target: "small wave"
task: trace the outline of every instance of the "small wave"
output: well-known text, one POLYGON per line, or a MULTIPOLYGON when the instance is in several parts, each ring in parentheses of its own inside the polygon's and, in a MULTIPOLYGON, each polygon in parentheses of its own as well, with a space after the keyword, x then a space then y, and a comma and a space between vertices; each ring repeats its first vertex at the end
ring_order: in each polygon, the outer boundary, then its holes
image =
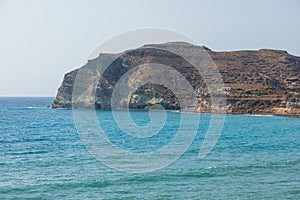
POLYGON ((48 151, 42 150, 40 151, 35 151, 21 152, 17 152, 9 153, 9 155, 24 155, 37 154, 41 154, 48 153, 48 151))
POLYGON ((178 110, 173 111, 173 110, 169 112, 174 113, 180 113, 180 111, 178 110))
POLYGON ((246 116, 259 117, 273 117, 276 115, 266 114, 245 114, 242 116, 246 116))
POLYGON ((254 115, 252 116, 265 117, 274 117, 274 115, 254 115))
POLYGON ((289 160, 273 161, 262 163, 258 163, 246 165, 238 166, 223 166, 225 167, 220 166, 220 170, 233 172, 234 170, 238 170, 238 174, 239 173, 242 171, 252 170, 257 169, 273 169, 287 167, 295 165, 300 163, 300 162, 299 158, 298 160, 289 160))
POLYGON ((191 177, 191 178, 193 177, 198 178, 213 177, 222 176, 221 174, 208 172, 189 172, 185 173, 176 175, 179 177, 191 177))
POLYGON ((7 107, 1 108, 0 106, 0 109, 11 110, 24 110, 39 109, 50 109, 50 107, 48 106, 27 106, 23 107, 23 106, 18 107, 12 106, 7 107))
POLYGON ((47 106, 30 106, 26 107, 23 108, 27 109, 48 109, 51 107, 47 106))
POLYGON ((218 167, 214 166, 211 166, 207 167, 207 169, 216 169, 218 167))

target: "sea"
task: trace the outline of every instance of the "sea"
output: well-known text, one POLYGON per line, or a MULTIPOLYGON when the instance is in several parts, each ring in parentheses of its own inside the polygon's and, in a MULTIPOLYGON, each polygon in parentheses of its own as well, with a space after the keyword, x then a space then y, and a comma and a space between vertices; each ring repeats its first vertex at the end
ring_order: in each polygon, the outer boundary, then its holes
MULTIPOLYGON (((199 151, 208 129, 212 116, 208 114, 201 114, 196 134, 192 142, 183 154, 167 166, 153 171, 142 173, 130 173, 111 167, 91 153, 78 132, 71 109, 50 109, 54 97, 0 97, 0 199, 149 199, 300 199, 300 118, 274 116, 226 115, 222 131, 216 144, 206 157, 200 159, 199 151)), ((157 134, 147 138, 137 138, 122 134, 121 130, 113 122, 115 117, 111 111, 96 111, 97 120, 105 126, 107 137, 115 146, 139 153, 156 151, 171 142, 177 131, 180 127, 177 122, 181 113, 168 111, 164 128, 157 134)), ((130 116, 138 123, 143 126, 151 120, 147 111, 131 111, 130 116)), ((188 117, 194 118, 195 114, 190 113, 184 113, 188 117)))

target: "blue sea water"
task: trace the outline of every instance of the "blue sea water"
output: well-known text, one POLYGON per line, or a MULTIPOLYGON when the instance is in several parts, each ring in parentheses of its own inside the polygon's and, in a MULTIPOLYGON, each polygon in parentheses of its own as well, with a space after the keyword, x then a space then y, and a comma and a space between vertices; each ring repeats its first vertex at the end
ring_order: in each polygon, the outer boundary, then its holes
MULTIPOLYGON (((214 149, 203 159, 198 158, 199 149, 207 130, 210 118, 209 114, 201 115, 200 125, 196 138, 184 155, 171 165, 158 171, 141 174, 131 174, 117 171, 106 166, 91 155, 81 141, 73 120, 72 110, 64 109, 52 109, 48 107, 54 98, 0 98, 0 199, 300 199, 300 119, 274 116, 250 116, 228 115, 221 135, 214 149)), ((108 111, 96 111, 100 123, 104 123, 110 131, 109 138, 121 147, 137 151, 152 151, 165 145, 170 141, 178 127, 176 120, 180 114, 169 112, 164 133, 146 140, 127 137, 121 134, 117 127, 113 125, 112 113, 108 111)), ((138 111, 132 111, 131 115, 137 123, 147 123, 149 119, 148 112, 138 111)))

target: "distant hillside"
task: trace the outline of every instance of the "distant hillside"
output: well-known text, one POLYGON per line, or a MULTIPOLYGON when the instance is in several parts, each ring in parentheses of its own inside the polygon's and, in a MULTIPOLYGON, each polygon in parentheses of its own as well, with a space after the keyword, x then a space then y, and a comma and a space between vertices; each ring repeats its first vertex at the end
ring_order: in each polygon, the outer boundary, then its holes
MULTIPOLYGON (((219 88, 226 92, 227 100, 226 112, 238 114, 271 114, 300 116, 300 58, 289 54, 285 51, 263 49, 255 51, 246 51, 216 52, 204 47, 215 63, 220 72, 224 82, 224 88, 219 88)), ((196 92, 198 101, 195 111, 200 112, 211 112, 210 96, 205 83, 197 71, 186 60, 163 49, 167 47, 177 48, 193 57, 193 49, 201 48, 198 46, 192 46, 179 42, 177 43, 171 43, 147 45, 137 49, 127 51, 122 54, 100 54, 99 57, 89 61, 83 68, 87 70, 90 78, 84 84, 97 84, 88 93, 95 92, 95 98, 91 98, 87 96, 80 99, 80 107, 89 108, 94 106, 98 109, 110 109, 111 104, 110 99, 113 89, 118 80, 128 71, 139 65, 147 63, 158 63, 173 67, 175 69, 187 79, 196 92), (98 83, 92 83, 88 81, 100 78, 99 67, 104 62, 116 59, 105 72, 98 83)), ((131 98, 129 104, 131 109, 148 109, 151 105, 160 104, 167 109, 180 109, 179 103, 175 95, 169 89, 157 84, 147 84, 137 90, 131 98)), ((72 94, 74 82, 78 69, 76 69, 66 74, 62 83, 58 90, 57 96, 52 105, 53 108, 71 108, 72 104, 72 94)), ((134 77, 128 82, 133 82, 143 78, 141 73, 139 77, 134 77)), ((153 76, 157 75, 152 70, 153 76)))

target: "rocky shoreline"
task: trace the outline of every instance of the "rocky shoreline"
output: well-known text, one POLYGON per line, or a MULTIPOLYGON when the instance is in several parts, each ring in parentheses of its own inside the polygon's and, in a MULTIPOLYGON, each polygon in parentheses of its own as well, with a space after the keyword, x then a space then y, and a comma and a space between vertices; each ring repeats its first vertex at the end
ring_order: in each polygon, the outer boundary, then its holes
MULTIPOLYGON (((193 53, 196 48, 204 48, 214 62, 220 73, 223 79, 224 85, 216 90, 225 94, 227 100, 225 108, 226 113, 231 114, 262 114, 300 117, 300 57, 291 55, 285 51, 264 49, 255 51, 247 51, 215 52, 205 47, 193 46, 178 42, 161 44, 147 45, 137 49, 127 51, 122 54, 101 54, 96 58, 90 61, 80 69, 76 69, 66 74, 51 108, 72 108, 72 95, 75 79, 79 70, 84 68, 89 75, 85 83, 86 88, 93 84, 95 90, 91 89, 87 89, 75 102, 76 107, 82 108, 111 109, 111 97, 113 89, 120 78, 127 72, 136 66, 151 63, 158 63, 171 66, 175 69, 187 79, 195 92, 196 101, 194 107, 190 111, 207 113, 212 112, 211 97, 211 91, 209 91, 205 82, 193 67, 187 61, 180 57, 156 48, 170 47, 179 49, 184 52, 188 52, 191 57, 195 56, 193 53), (100 78, 99 71, 101 64, 107 60, 114 60, 100 78), (93 80, 100 81, 94 84, 93 80)), ((145 84, 135 91, 127 102, 130 109, 148 109, 152 106, 158 104, 169 110, 180 110, 180 104, 175 94, 169 89, 161 85, 155 84, 145 84)), ((132 85, 145 77, 147 75, 138 73, 126 82, 132 85)), ((148 71, 153 76, 161 76, 158 72, 148 71)))

